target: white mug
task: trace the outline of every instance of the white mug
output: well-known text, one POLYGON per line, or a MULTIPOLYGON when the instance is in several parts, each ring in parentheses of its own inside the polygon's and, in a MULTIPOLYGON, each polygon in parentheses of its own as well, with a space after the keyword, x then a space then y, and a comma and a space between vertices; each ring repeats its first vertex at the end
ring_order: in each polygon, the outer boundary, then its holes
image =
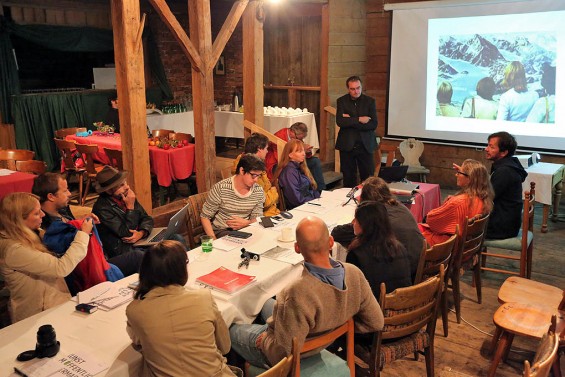
POLYGON ((293 229, 290 227, 285 227, 281 229, 281 240, 284 242, 288 242, 293 240, 294 238, 293 229))

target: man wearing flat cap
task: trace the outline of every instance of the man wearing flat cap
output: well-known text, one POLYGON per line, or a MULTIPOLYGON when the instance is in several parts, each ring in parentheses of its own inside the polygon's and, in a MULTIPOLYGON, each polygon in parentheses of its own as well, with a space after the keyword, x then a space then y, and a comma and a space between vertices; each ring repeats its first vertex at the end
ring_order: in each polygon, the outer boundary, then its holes
POLYGON ((153 228, 153 220, 136 199, 135 194, 127 183, 127 172, 118 170, 110 166, 105 166, 96 176, 95 189, 100 195, 93 207, 93 213, 97 215, 100 220, 98 228, 104 251, 108 258, 108 262, 112 263, 118 266, 125 276, 137 273, 143 256, 143 249, 134 247, 134 243, 150 234, 153 228))

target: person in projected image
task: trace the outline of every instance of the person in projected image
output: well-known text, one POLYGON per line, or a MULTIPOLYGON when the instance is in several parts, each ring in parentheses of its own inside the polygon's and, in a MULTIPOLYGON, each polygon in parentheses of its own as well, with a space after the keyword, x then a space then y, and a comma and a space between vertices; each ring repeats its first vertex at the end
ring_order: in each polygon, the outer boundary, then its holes
POLYGON ((451 102, 452 97, 453 93, 452 85, 447 81, 443 81, 439 86, 437 92, 437 98, 436 115, 448 117, 460 117, 460 110, 455 106, 451 102))
POLYGON ((504 120, 520 122, 525 122, 530 111, 539 97, 538 93, 533 90, 528 90, 526 74, 524 66, 518 61, 512 61, 506 68, 504 72, 504 78, 502 82, 502 87, 508 89, 500 98, 497 116, 497 120, 504 120))
POLYGON ((492 77, 485 77, 478 81, 476 88, 477 95, 474 96, 465 100, 462 108, 461 117, 466 118, 485 119, 494 120, 497 118, 498 108, 498 103, 492 99, 495 92, 496 85, 492 77))
POLYGON ((538 99, 534 105, 527 118, 526 122, 543 123, 555 123, 555 84, 556 68, 548 65, 543 70, 541 84, 544 89, 546 95, 538 99))

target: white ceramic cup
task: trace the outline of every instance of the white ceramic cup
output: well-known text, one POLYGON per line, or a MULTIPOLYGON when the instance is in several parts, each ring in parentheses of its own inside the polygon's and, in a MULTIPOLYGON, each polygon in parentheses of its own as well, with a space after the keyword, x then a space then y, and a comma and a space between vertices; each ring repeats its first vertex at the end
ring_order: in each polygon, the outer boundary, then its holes
POLYGON ((294 238, 293 229, 290 227, 285 227, 281 229, 281 240, 284 242, 288 242, 293 240, 294 238))

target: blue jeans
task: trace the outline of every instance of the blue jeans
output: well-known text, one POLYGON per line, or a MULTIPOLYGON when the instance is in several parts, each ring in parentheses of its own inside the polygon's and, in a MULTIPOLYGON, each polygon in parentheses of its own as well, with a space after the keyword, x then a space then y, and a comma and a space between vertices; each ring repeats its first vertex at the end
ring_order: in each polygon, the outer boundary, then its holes
MULTIPOLYGON (((256 341, 258 336, 267 330, 267 324, 233 324, 229 329, 232 346, 232 349, 251 364, 266 369, 270 368, 269 362, 259 348, 256 347, 256 341)), ((277 302, 271 298, 264 305, 260 314, 261 319, 265 322, 272 314, 275 302, 277 302)))

